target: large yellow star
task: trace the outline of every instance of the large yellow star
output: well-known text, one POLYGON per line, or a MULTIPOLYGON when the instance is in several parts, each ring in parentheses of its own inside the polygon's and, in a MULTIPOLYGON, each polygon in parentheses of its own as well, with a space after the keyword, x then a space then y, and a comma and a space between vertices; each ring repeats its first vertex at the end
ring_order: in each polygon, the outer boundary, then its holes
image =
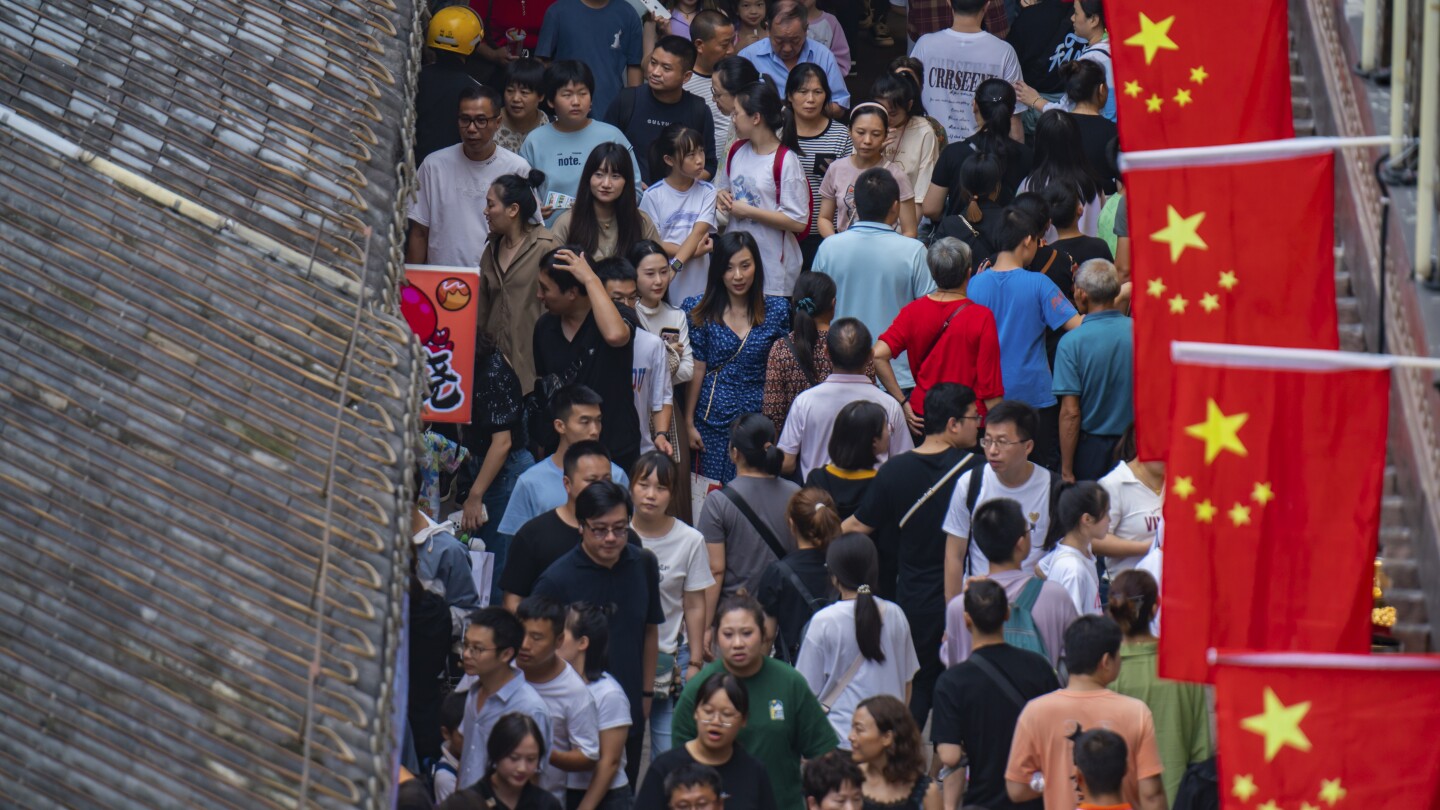
POLYGON ((1162 108, 1164 99, 1157 95, 1153 94, 1145 100, 1148 112, 1158 112, 1162 108))
POLYGON ((1252 489, 1251 499, 1263 506, 1267 505, 1275 496, 1270 482, 1257 482, 1252 489))
POLYGON ((1151 240, 1168 244, 1172 263, 1177 262, 1186 248, 1191 247, 1206 251, 1208 247, 1198 233, 1198 229, 1207 215, 1203 211, 1184 218, 1173 206, 1167 206, 1167 226, 1151 235, 1151 240))
POLYGON ((1132 98, 1137 97, 1141 94, 1142 88, 1139 82, 1131 80, 1133 81, 1127 81, 1124 86, 1124 93, 1132 98))
POLYGON ((1192 102, 1192 95, 1190 90, 1182 88, 1176 91, 1176 93, 1173 99, 1181 108, 1192 102))
POLYGON ((1248 802, 1253 795, 1259 790, 1254 781, 1253 775, 1247 774, 1242 776, 1238 775, 1234 777, 1232 790, 1232 794, 1242 802, 1248 802))
POLYGON ((1322 785, 1319 795, 1320 799, 1326 802, 1332 807, 1345 797, 1347 790, 1341 786, 1341 780, 1338 778, 1333 780, 1322 779, 1322 785))
POLYGON ((1321 810, 1317 805, 1313 805, 1306 801, 1302 801, 1300 810, 1321 810))
POLYGON ((1221 271, 1219 279, 1219 285, 1227 291, 1232 290, 1238 282, 1235 272, 1233 270, 1229 271, 1221 271))
POLYGON ((1207 415, 1205 421, 1185 428, 1186 435, 1205 441, 1205 463, 1210 464, 1225 449, 1243 457, 1248 455, 1248 451, 1238 436, 1238 432, 1248 419, 1248 413, 1244 413, 1226 416, 1213 399, 1207 399, 1207 415))
POLYGON ((1211 293, 1205 293, 1202 297, 1200 303, 1201 308, 1207 313, 1211 313, 1220 307, 1218 296, 1211 293))
POLYGON ((1205 523, 1211 523, 1219 510, 1208 498, 1195 505, 1195 516, 1197 521, 1205 523))
POLYGON ((1168 33, 1175 20, 1175 15, 1166 18, 1157 23, 1152 20, 1142 11, 1139 15, 1140 31, 1125 40, 1124 44, 1144 48, 1146 65, 1150 65, 1159 50, 1179 50, 1178 46, 1170 37, 1168 33))
POLYGON ((1182 500, 1186 500, 1196 490, 1191 476, 1177 476, 1174 480, 1171 486, 1171 491, 1182 500))
POLYGON ((1181 295, 1177 294, 1169 300, 1169 309, 1172 314, 1183 314, 1188 306, 1189 301, 1181 295))
MULTIPOLYGON (((1240 722, 1243 729, 1265 737, 1265 760, 1271 762, 1284 746, 1290 746, 1307 753, 1312 747, 1308 738, 1299 726, 1311 707, 1311 701, 1285 706, 1270 688, 1266 687, 1263 694, 1264 710, 1262 714, 1245 718, 1240 722)), ((1340 787, 1337 779, 1334 787, 1340 787)))
POLYGON ((1198 66, 1190 70, 1190 77, 1191 81, 1197 84, 1203 84, 1208 77, 1208 75, 1203 66, 1198 66))
POLYGON ((1251 509, 1237 502, 1227 513, 1235 526, 1237 527, 1251 523, 1251 509))

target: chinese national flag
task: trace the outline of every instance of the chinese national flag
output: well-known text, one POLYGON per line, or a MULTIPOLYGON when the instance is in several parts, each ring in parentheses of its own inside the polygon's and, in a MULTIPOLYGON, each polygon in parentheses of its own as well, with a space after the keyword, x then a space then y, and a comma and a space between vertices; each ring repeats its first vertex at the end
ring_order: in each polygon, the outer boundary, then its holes
POLYGON ((1111 42, 1117 122, 1122 150, 1129 152, 1164 148, 1198 146, 1293 138, 1286 0, 1215 0, 1206 4, 1185 0, 1107 0, 1105 7, 1111 42))
POLYGON ((1376 551, 1389 407, 1389 372, 1383 359, 1337 352, 1296 352, 1266 347, 1260 360, 1232 358, 1233 346, 1182 344, 1176 346, 1173 425, 1166 468, 1165 527, 1159 668, 1161 677, 1190 681, 1209 680, 1208 649, 1359 653, 1369 649, 1372 568, 1376 551), (1302 363, 1285 355, 1307 355, 1302 363))
POLYGON ((1135 169, 1125 174, 1131 235, 1136 394, 1134 418, 1140 459, 1163 459, 1169 437, 1170 341, 1175 340, 1326 349, 1339 348, 1334 278, 1333 155, 1326 153, 1274 161, 1135 169))
POLYGON ((1219 785, 1224 810, 1430 810, 1440 806, 1440 698, 1440 656, 1371 656, 1282 654, 1220 655, 1216 679, 1219 785))

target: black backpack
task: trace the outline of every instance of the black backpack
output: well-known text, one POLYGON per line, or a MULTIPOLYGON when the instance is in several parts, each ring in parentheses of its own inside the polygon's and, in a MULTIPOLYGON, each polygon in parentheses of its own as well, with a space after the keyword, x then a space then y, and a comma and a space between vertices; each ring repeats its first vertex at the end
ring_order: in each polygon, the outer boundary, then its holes
POLYGON ((775 642, 775 657, 793 665, 798 658, 799 649, 814 615, 824 608, 834 603, 827 593, 821 597, 815 597, 791 566, 782 558, 773 564, 795 590, 797 594, 809 609, 809 615, 794 639, 787 638, 783 627, 777 623, 777 634, 775 642))
POLYGON ((1192 764, 1186 770, 1178 787, 1172 810, 1220 810, 1218 774, 1216 764, 1216 758, 1212 756, 1204 761, 1192 764))

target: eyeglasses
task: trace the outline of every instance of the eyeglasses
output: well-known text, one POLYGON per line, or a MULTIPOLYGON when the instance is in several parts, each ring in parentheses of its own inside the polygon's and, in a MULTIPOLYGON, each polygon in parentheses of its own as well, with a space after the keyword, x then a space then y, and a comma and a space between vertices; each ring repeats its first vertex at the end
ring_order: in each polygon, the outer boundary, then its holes
POLYGON ((1014 446, 1024 445, 1025 441, 1011 441, 1003 439, 988 437, 980 439, 980 445, 984 448, 989 448, 993 447, 1002 451, 1014 446))
POLYGON ((710 799, 702 799, 695 802, 679 802, 670 805, 671 810, 712 810, 718 803, 710 799))
POLYGON ((477 656, 485 652, 500 649, 496 647, 487 647, 477 644, 467 644, 461 646, 462 655, 472 654, 477 656))
POLYGON ((962 420, 973 420, 979 422, 983 418, 977 414, 975 415, 965 415, 959 418, 962 420))
POLYGON ((737 715, 717 712, 708 712, 702 709, 698 713, 701 721, 722 728, 734 728, 737 715))
POLYGON ((473 117, 463 116, 459 116, 457 120, 459 125, 462 130, 470 128, 472 125, 483 129, 492 123, 500 120, 500 116, 477 116, 473 117))
POLYGON ((602 539, 610 537, 626 537, 629 528, 628 524, 619 525, 612 527, 598 527, 588 523, 584 527, 594 536, 602 539))
POLYGON ((624 304, 633 308, 641 298, 637 293, 632 295, 617 294, 611 297, 616 304, 624 304))

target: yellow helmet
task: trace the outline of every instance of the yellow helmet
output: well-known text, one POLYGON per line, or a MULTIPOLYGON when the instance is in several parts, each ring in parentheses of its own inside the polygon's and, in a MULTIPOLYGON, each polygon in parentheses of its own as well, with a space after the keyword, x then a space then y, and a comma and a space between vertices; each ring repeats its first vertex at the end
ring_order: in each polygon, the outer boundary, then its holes
POLYGON ((484 36, 484 27, 477 14, 467 6, 451 6, 437 10, 430 20, 427 33, 427 45, 432 48, 450 51, 469 56, 484 36))

